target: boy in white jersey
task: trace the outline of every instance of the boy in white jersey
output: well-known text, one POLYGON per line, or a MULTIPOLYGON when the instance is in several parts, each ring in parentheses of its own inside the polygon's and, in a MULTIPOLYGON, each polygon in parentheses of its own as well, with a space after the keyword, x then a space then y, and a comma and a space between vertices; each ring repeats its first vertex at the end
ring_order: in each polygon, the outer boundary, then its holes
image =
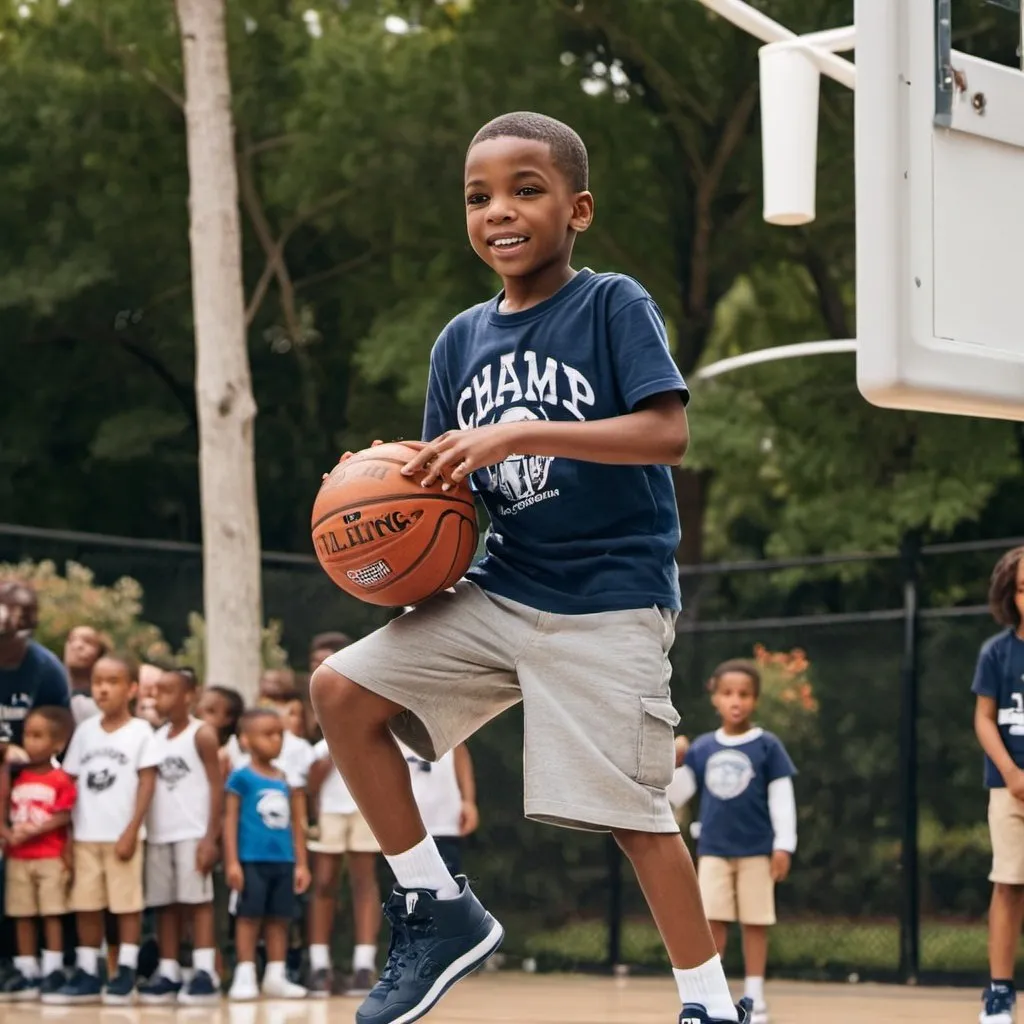
POLYGON ((136 693, 137 667, 128 657, 107 654, 94 664, 91 694, 101 714, 83 722, 73 735, 62 768, 77 780, 78 796, 72 815, 74 839, 74 879, 70 903, 77 916, 78 942, 76 971, 57 992, 42 994, 42 1002, 63 1005, 103 1001, 107 1004, 127 1004, 134 1001, 143 903, 142 878, 143 854, 141 832, 155 786, 156 770, 149 754, 153 733, 148 723, 131 715, 130 704, 136 693), (117 918, 119 945, 117 972, 105 987, 101 986, 97 961, 104 934, 104 913, 108 910, 117 918))
POLYGON ((146 905, 156 909, 160 961, 157 973, 138 990, 143 1003, 211 1003, 220 997, 215 965, 216 957, 212 870, 217 858, 224 803, 218 754, 219 746, 215 730, 191 715, 197 688, 197 678, 189 668, 163 671, 156 685, 155 709, 163 723, 152 739, 150 758, 157 768, 156 788, 149 813, 145 873, 146 905), (192 924, 194 974, 184 989, 179 959, 181 933, 192 924))

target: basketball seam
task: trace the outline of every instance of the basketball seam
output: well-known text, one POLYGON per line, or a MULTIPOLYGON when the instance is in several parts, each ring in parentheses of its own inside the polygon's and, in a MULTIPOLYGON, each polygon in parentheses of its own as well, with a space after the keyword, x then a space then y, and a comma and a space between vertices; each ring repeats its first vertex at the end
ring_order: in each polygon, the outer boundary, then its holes
MULTIPOLYGON (((312 522, 311 529, 315 530, 330 518, 341 513, 381 502, 411 500, 416 500, 414 495, 399 493, 382 495, 378 497, 364 498, 336 508, 312 522)), ((463 504, 475 509, 475 502, 448 493, 434 494, 427 492, 420 496, 425 500, 441 500, 463 504)))

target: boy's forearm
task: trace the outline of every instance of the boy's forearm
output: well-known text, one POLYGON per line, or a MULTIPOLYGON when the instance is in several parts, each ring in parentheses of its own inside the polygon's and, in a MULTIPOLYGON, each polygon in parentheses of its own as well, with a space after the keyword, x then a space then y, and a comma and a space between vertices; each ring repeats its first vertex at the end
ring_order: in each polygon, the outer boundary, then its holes
POLYGON ((219 787, 211 786, 210 809, 206 838, 214 842, 219 841, 224 824, 224 797, 223 790, 219 787))
POLYGON ((292 823, 293 841, 296 863, 296 867, 308 867, 308 857, 306 847, 306 795, 304 790, 295 788, 292 792, 291 802, 292 808, 292 823))
POLYGON ((128 828, 137 833, 144 823, 147 814, 155 791, 156 775, 156 768, 147 768, 140 771, 135 812, 128 828))
POLYGON ((454 751, 456 778, 462 801, 469 803, 476 803, 475 777, 472 759, 468 749, 465 744, 460 744, 454 751))
POLYGON ((37 825, 32 826, 28 833, 31 838, 35 838, 63 828, 69 826, 71 817, 71 811, 62 811, 54 814, 46 821, 37 825))
POLYGON ((996 767, 1005 782, 1020 769, 1007 750, 1000 734, 998 726, 992 719, 981 716, 976 716, 975 725, 976 734, 984 751, 996 767))

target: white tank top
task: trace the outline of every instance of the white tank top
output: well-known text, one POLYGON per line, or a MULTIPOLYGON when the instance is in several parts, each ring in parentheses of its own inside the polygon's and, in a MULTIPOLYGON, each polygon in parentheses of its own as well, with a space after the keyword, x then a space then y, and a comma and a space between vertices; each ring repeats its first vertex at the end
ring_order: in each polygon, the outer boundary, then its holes
POLYGON ((152 756, 148 759, 157 766, 157 782, 147 821, 147 838, 150 843, 172 843, 203 838, 207 833, 210 803, 210 788, 207 776, 196 746, 196 735, 203 722, 193 717, 184 729, 173 738, 169 738, 170 725, 166 724, 157 730, 152 739, 152 756))

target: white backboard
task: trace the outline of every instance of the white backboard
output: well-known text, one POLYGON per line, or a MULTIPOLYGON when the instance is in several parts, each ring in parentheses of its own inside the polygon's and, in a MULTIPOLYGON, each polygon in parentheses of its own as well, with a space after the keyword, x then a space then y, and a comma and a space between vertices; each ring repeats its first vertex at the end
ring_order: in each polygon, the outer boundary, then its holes
POLYGON ((855 0, 856 36, 857 372, 860 391, 873 403, 889 407, 1024 420, 1024 73, 951 50, 942 0, 855 0))

